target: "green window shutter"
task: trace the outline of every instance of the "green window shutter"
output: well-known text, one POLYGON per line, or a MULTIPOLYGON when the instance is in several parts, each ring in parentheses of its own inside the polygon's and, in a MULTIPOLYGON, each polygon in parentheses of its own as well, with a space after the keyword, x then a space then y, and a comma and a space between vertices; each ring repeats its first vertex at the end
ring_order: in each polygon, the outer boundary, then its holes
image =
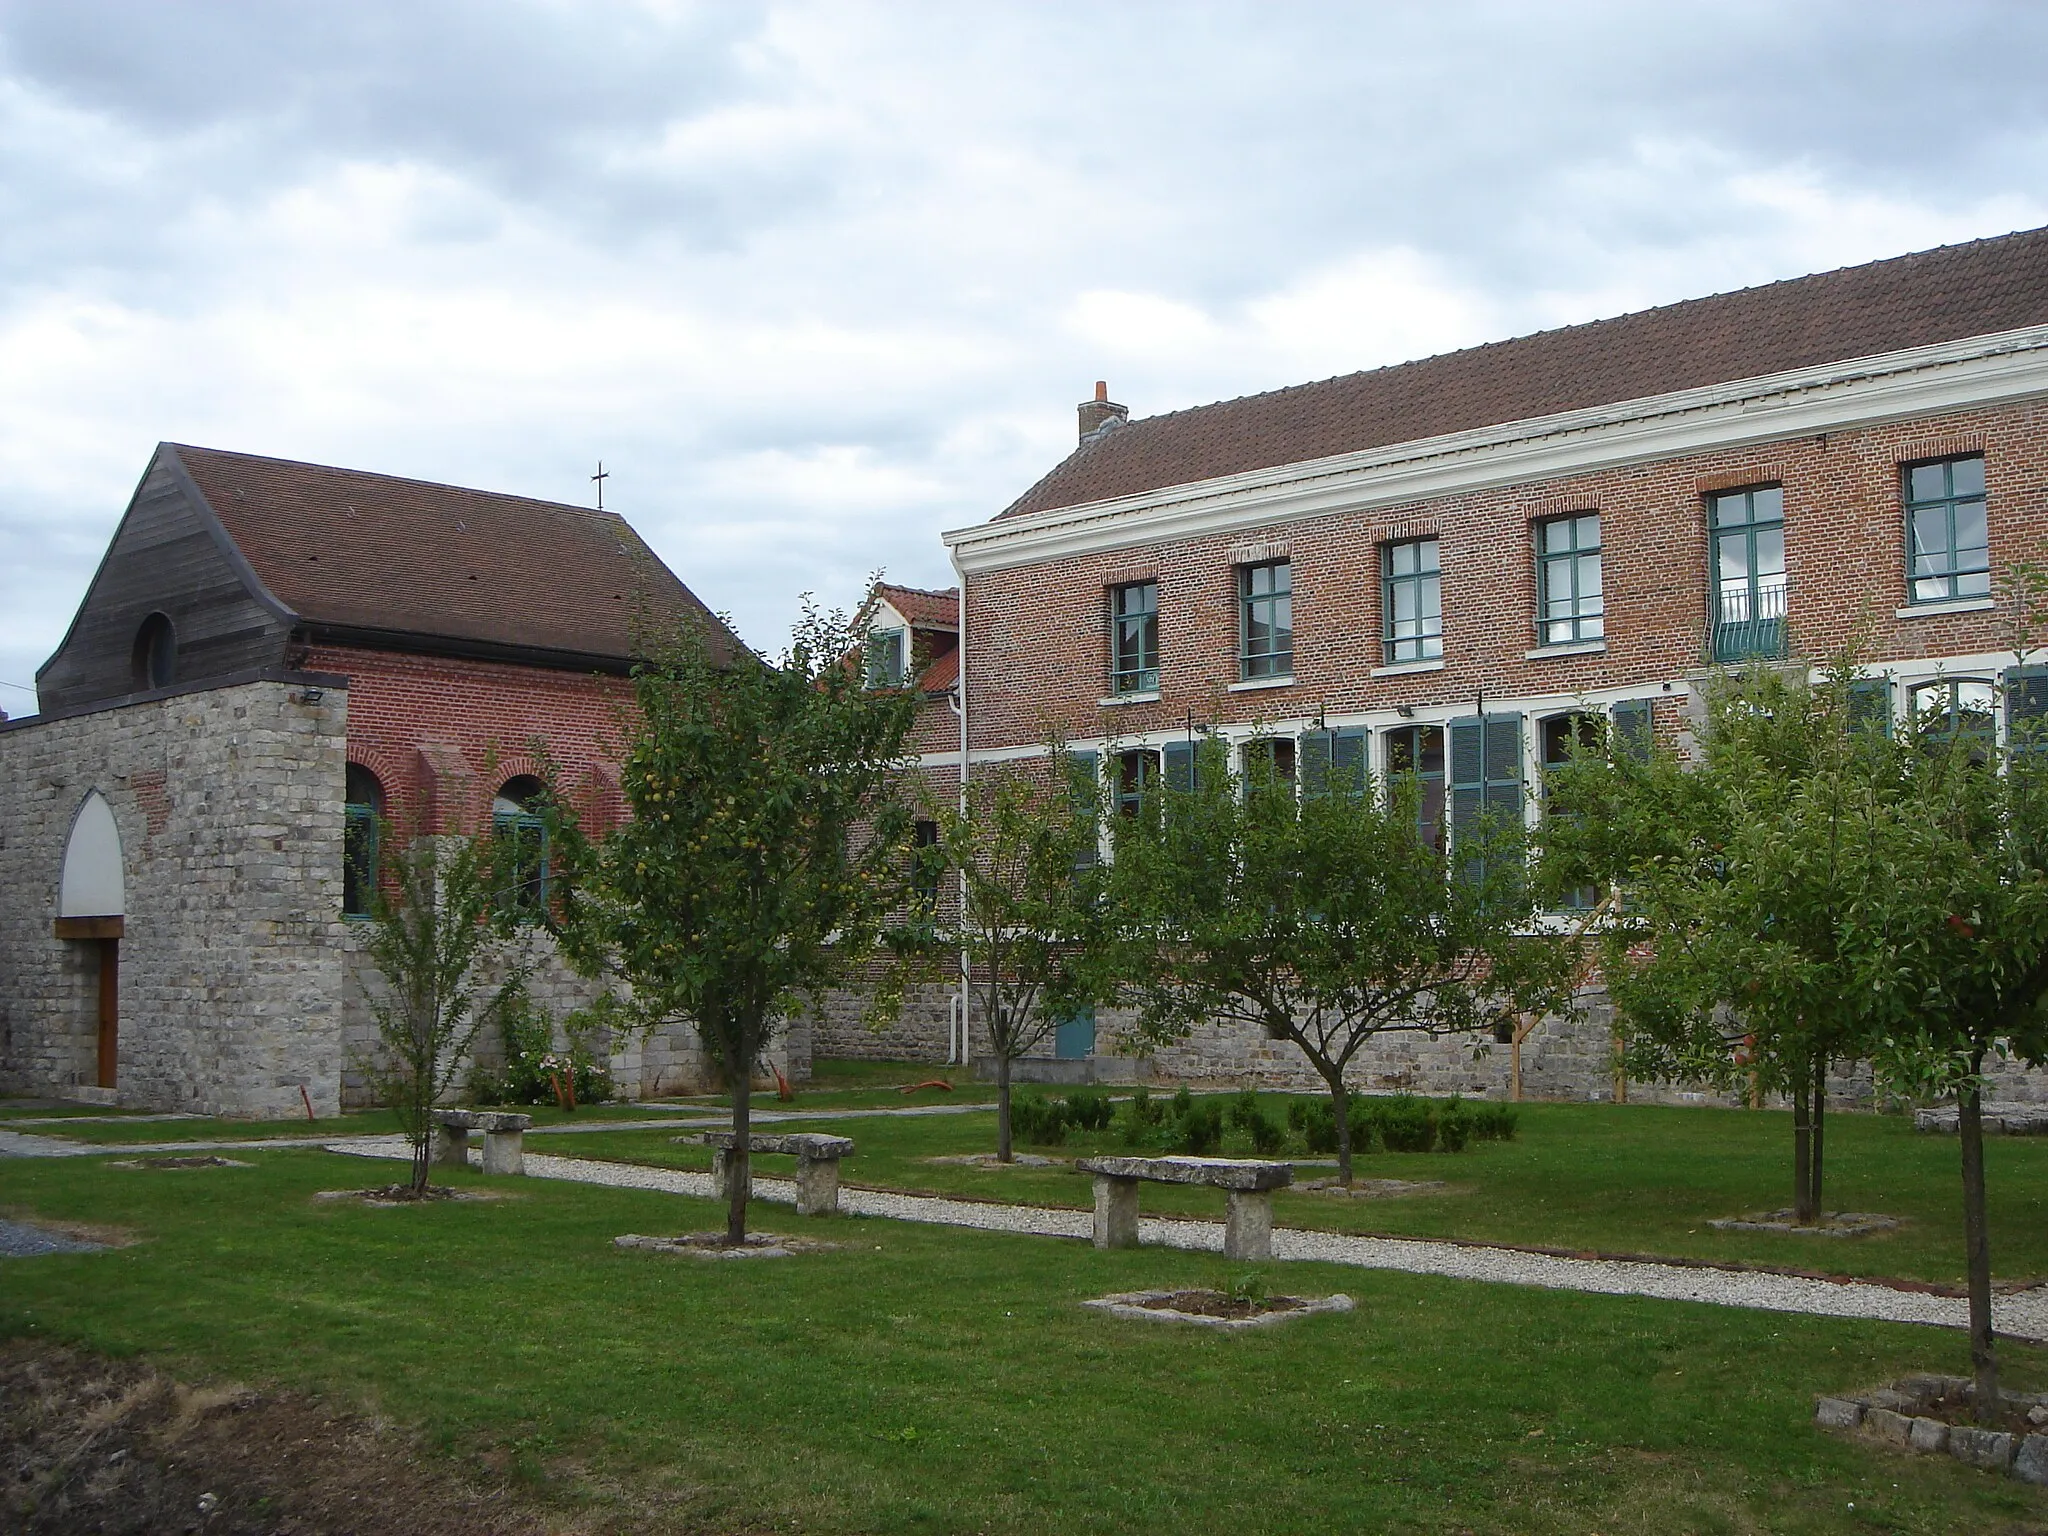
POLYGON ((1522 813, 1524 785, 1522 777, 1521 718, 1518 714, 1460 719, 1449 723, 1448 765, 1452 834, 1473 828, 1487 815, 1518 821, 1522 813))
POLYGON ((1297 761, 1303 798, 1318 798, 1328 793, 1334 732, 1312 731, 1299 736, 1297 744, 1297 761))
MULTIPOLYGON (((1098 825, 1100 811, 1100 757, 1095 751, 1070 751, 1066 754, 1070 802, 1074 816, 1091 826, 1098 825)), ((1084 869, 1096 864, 1100 857, 1098 846, 1091 842, 1082 848, 1076 859, 1076 869, 1084 869)))
POLYGON ((1848 694, 1849 727, 1853 731, 1865 731, 1889 738, 1893 727, 1892 704, 1892 683, 1888 676, 1851 679, 1848 694))
POLYGON ((2009 747, 2014 751, 2038 754, 2048 750, 2048 668, 2040 667, 2010 668, 2004 676, 2006 720, 2009 747))
POLYGON ((1169 790, 1184 793, 1193 791, 1197 785, 1196 762, 1196 743, 1184 740, 1165 743, 1163 750, 1163 771, 1165 787, 1169 790))
POLYGON ((1363 727, 1340 730, 1334 733, 1329 768, 1329 784, 1338 792, 1354 796, 1363 795, 1367 786, 1367 732, 1363 727))
POLYGON ((1616 755, 1637 762, 1647 762, 1651 755, 1653 739, 1653 705, 1650 699, 1617 702, 1612 709, 1613 744, 1616 755))

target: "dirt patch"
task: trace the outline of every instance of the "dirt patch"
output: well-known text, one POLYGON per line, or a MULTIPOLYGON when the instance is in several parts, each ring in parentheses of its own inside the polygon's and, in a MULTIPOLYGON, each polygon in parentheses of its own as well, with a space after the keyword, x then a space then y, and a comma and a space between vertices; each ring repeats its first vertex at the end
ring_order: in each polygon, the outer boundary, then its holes
POLYGON ((1016 1168, 1042 1168, 1068 1165, 1069 1160, 1027 1153, 1016 1153, 1009 1163, 1002 1162, 995 1153, 985 1153, 937 1156, 924 1159, 926 1163, 934 1165, 968 1166, 993 1169, 1016 1168))
POLYGON ((40 1215, 20 1207, 0 1207, 0 1219, 20 1226, 55 1235, 92 1248, 125 1248, 143 1241, 142 1235, 128 1228, 108 1224, 55 1219, 40 1215))
POLYGON ((829 1251, 837 1248, 839 1244, 822 1240, 760 1232, 749 1233, 740 1245, 729 1244, 721 1231, 691 1233, 667 1237, 628 1234, 615 1238, 613 1243, 620 1249, 703 1259, 734 1259, 781 1258, 803 1253, 829 1251))
POLYGON ((105 1166, 133 1170, 170 1170, 212 1168, 245 1168, 254 1166, 246 1162, 219 1156, 159 1156, 109 1161, 105 1166))
POLYGON ((1352 1310, 1354 1304, 1348 1296, 1340 1294, 1316 1298, 1281 1296, 1247 1298, 1207 1289, 1123 1293, 1087 1301, 1082 1304, 1121 1318, 1179 1322, 1198 1326, 1233 1330, 1269 1326, 1301 1315, 1352 1310))
POLYGON ((1786 1209, 1711 1220, 1708 1224, 1713 1229, 1727 1231, 1763 1232, 1838 1238, 1868 1236, 1897 1230, 1902 1225, 1899 1218, 1876 1213, 1842 1212, 1822 1212, 1817 1221, 1803 1224, 1797 1221, 1794 1210, 1786 1209))
POLYGON ((521 1536, 549 1529, 534 1513, 516 1505, 506 1490, 468 1483, 449 1464, 424 1465, 400 1437, 353 1415, 337 1414, 311 1399, 232 1386, 191 1388, 141 1363, 104 1361, 80 1352, 30 1340, 0 1345, 0 1527, 30 1535, 87 1531, 133 1536, 194 1532, 217 1536, 350 1536, 367 1531, 403 1536, 490 1532, 521 1536))
POLYGON ((330 1201, 350 1200, 377 1207, 410 1207, 445 1201, 485 1201, 506 1198, 501 1192, 486 1190, 460 1190, 444 1186, 429 1186, 423 1194, 415 1193, 409 1185, 394 1184, 364 1189, 319 1191, 312 1197, 317 1200, 330 1201))
POLYGON ((1348 1187, 1336 1178, 1313 1181, 1299 1186, 1302 1191, 1331 1194, 1360 1199, 1388 1199, 1450 1192, 1452 1187, 1446 1180, 1357 1179, 1348 1187))

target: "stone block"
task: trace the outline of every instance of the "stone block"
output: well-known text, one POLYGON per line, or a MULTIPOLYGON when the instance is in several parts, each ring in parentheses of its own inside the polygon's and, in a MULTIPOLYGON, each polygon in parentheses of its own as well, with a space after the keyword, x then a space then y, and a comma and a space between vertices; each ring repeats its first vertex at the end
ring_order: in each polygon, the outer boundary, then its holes
POLYGON ((2048 1486, 2048 1435, 2030 1433, 2021 1443, 2012 1465, 2012 1475, 2019 1480, 2041 1486, 2048 1486))
POLYGON ((796 1184, 796 1210, 799 1215, 829 1215, 837 1213, 840 1159, 835 1155, 821 1158, 799 1157, 796 1184))
POLYGON ((1883 1441, 1903 1447, 1909 1444, 1913 1419, 1895 1411, 1881 1408, 1867 1410, 1863 1416, 1862 1427, 1883 1441))
POLYGON ((1955 1426, 1950 1429, 1948 1448, 1951 1456, 1967 1464, 1989 1470, 2006 1472, 2014 1461, 2014 1436, 2010 1433, 1969 1426, 1955 1426))
POLYGON ((1134 1248, 1138 1246, 1138 1180, 1097 1173, 1094 1182, 1093 1244, 1097 1249, 1134 1248))
POLYGON ((1891 1389, 1880 1389, 1867 1394, 1864 1400, 1867 1407, 1888 1409, 1899 1412, 1911 1413, 1922 1401, 1909 1393, 1891 1389))
POLYGON ((434 1149, 432 1162, 437 1166, 468 1168, 468 1126, 441 1121, 433 1132, 434 1149))
POLYGON ((488 1174, 523 1176, 523 1131, 515 1129, 502 1131, 485 1131, 483 1148, 483 1171, 488 1174))
POLYGON ((1272 1197, 1270 1192, 1234 1190, 1228 1191, 1224 1244, 1225 1257, 1237 1261, 1262 1262, 1272 1258, 1272 1197))
POLYGON ((1912 1419, 1909 1441, 1912 1450, 1928 1453, 1941 1453, 1947 1449, 1951 1427, 1942 1421, 1922 1416, 1912 1419))
POLYGON ((1853 1399, 1830 1397, 1817 1398, 1815 1416, 1816 1423, 1825 1428, 1855 1428, 1861 1423, 1864 1413, 1864 1405, 1853 1399))

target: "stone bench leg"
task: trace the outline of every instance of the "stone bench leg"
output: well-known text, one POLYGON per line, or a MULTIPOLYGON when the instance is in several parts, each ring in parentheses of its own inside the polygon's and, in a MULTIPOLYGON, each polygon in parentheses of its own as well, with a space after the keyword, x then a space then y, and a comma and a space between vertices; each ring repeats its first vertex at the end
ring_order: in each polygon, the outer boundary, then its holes
POLYGON ((1135 1248, 1139 1246, 1138 1227, 1138 1180, 1097 1174, 1094 1180, 1093 1244, 1097 1249, 1135 1248))
POLYGON ((798 1159, 796 1186, 796 1213, 804 1216, 836 1214, 839 1188, 839 1158, 798 1159))
POLYGON ((461 1168, 468 1168, 468 1134, 465 1128, 436 1125, 433 1134, 433 1165, 461 1168))
POLYGON ((523 1131, 486 1132, 484 1137, 483 1156, 483 1171, 488 1174, 523 1175, 523 1131))
POLYGON ((1227 1211, 1223 1252, 1228 1259, 1247 1261, 1263 1261, 1271 1259, 1272 1197, 1270 1191, 1227 1191, 1227 1211))
MULTIPOLYGON (((731 1196, 730 1181, 730 1171, 732 1154, 729 1149, 717 1148, 714 1152, 712 1164, 713 1194, 716 1199, 729 1200, 731 1196)), ((748 1168, 748 1180, 747 1195, 750 1202, 753 1196, 751 1161, 748 1168)))

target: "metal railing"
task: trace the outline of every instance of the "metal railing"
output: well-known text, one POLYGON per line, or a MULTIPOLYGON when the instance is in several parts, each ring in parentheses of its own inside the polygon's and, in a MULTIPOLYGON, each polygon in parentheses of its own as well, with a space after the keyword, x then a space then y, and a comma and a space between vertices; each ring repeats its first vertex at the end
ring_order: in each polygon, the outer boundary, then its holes
POLYGON ((1789 586, 1781 576, 1769 585, 1745 585, 1724 590, 1711 600, 1704 651, 1710 663, 1787 659, 1790 654, 1790 637, 1787 619, 1789 586))

